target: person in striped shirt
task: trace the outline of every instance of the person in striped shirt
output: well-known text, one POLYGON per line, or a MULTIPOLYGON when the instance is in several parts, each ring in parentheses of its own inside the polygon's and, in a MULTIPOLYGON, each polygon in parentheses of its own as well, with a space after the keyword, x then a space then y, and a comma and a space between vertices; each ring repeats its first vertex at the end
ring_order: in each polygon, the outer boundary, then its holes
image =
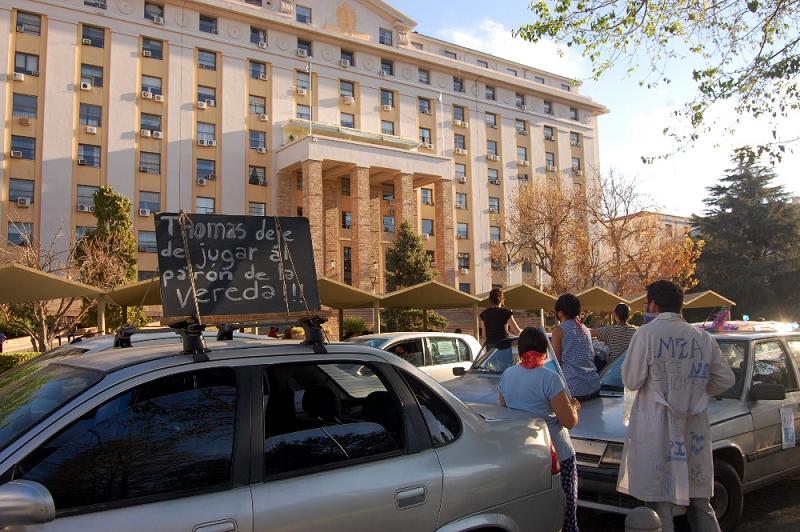
POLYGON ((624 303, 620 303, 613 309, 612 316, 615 323, 592 330, 592 335, 607 345, 609 350, 608 364, 612 362, 627 350, 634 333, 638 328, 629 324, 628 320, 630 316, 630 307, 624 303))

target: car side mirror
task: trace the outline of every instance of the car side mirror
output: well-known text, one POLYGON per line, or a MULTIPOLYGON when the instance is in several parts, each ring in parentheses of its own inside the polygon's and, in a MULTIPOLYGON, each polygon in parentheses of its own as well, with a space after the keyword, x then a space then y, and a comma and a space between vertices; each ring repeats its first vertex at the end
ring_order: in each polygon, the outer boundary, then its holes
POLYGON ((756 383, 751 386, 749 397, 750 401, 767 400, 784 400, 786 396, 784 386, 779 384, 756 383))
POLYGON ((22 526, 45 523, 55 520, 55 506, 53 498, 47 489, 39 483, 23 480, 14 480, 0 486, 0 528, 17 525, 22 526))
POLYGON ((457 376, 462 376, 466 374, 466 370, 464 367, 460 366, 454 366, 452 370, 454 376, 459 377, 457 376))

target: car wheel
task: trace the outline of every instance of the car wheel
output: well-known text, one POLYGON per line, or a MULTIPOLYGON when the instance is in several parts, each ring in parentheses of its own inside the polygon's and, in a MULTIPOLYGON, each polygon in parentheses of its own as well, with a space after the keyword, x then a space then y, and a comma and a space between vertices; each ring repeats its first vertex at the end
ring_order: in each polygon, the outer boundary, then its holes
POLYGON ((722 460, 714 460, 714 495, 711 500, 711 504, 716 514, 721 528, 723 532, 729 532, 733 530, 741 518, 743 510, 743 493, 741 480, 735 469, 728 463, 722 460))

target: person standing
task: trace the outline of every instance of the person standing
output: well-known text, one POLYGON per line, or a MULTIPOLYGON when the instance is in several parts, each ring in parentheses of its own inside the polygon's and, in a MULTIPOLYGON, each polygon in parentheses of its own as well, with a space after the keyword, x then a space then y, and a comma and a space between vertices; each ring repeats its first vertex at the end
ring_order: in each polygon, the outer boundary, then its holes
POLYGON ((2 353, 5 351, 4 350, 3 346, 6 339, 6 335, 4 333, 0 332, 0 353, 2 353))
POLYGON ((609 352, 608 362, 609 364, 628 349, 631 339, 638 328, 627 323, 630 316, 630 307, 624 303, 620 303, 613 309, 612 316, 614 323, 610 325, 604 326, 592 331, 592 335, 596 337, 608 346, 609 352))
POLYGON ((588 328, 578 321, 581 308, 579 298, 572 294, 563 294, 557 300, 555 306, 556 316, 560 323, 552 332, 552 343, 555 354, 561 366, 569 392, 572 396, 581 401, 590 399, 598 395, 600 387, 600 378, 594 362, 594 350, 592 346, 591 334, 588 328))
POLYGON ((711 433, 708 415, 708 399, 730 388, 735 382, 734 374, 723 358, 719 346, 709 333, 688 324, 681 315, 684 296, 682 288, 670 281, 662 280, 647 286, 647 311, 655 316, 651 322, 639 328, 633 336, 621 370, 625 388, 636 391, 623 451, 617 486, 617 490, 650 504, 662 519, 662 532, 673 532, 673 505, 688 506, 688 517, 693 532, 719 532, 720 528, 710 501, 713 491, 714 478, 711 433))
POLYGON ((548 343, 544 333, 534 327, 527 327, 521 332, 518 343, 521 362, 506 369, 501 378, 499 386, 499 406, 528 412, 546 421, 551 440, 556 450, 560 466, 562 487, 565 495, 565 513, 562 531, 567 532, 578 532, 577 513, 578 481, 574 450, 572 446, 568 431, 577 424, 580 404, 577 400, 568 398, 565 382, 559 374, 543 366, 546 360, 548 343))
POLYGON ((514 334, 519 334, 521 331, 514 318, 513 311, 504 307, 504 294, 501 288, 493 288, 489 294, 490 306, 481 312, 480 317, 484 325, 485 339, 485 346, 488 349, 504 339, 509 337, 509 327, 514 334))

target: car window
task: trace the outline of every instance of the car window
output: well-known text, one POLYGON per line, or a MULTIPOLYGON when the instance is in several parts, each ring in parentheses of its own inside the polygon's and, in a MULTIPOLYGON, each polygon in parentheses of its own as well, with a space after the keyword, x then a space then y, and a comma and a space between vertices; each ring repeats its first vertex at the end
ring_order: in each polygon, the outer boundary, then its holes
POLYGON ((461 425, 457 415, 441 398, 415 377, 406 372, 401 370, 402 375, 415 397, 422 413, 434 446, 442 446, 454 440, 460 435, 461 425))
POLYGON ((787 391, 797 389, 796 381, 792 367, 788 361, 788 357, 779 341, 766 341, 755 343, 755 358, 753 374, 753 383, 776 384, 782 385, 787 391))
POLYGON ((466 352, 466 347, 462 341, 455 338, 440 337, 429 338, 429 342, 432 364, 434 365, 455 363, 469 360, 468 352, 466 352))
POLYGON ((400 357, 417 367, 424 366, 426 365, 422 342, 421 340, 417 339, 418 340, 407 341, 403 341, 393 344, 385 349, 387 351, 400 357))
POLYGON ((800 340, 790 340, 786 343, 788 343, 789 349, 793 359, 796 367, 800 368, 800 340))
POLYGON ((368 365, 339 363, 335 364, 309 364, 280 365, 271 367, 265 372, 265 417, 264 470, 266 476, 295 474, 321 468, 345 466, 354 462, 391 456, 405 449, 405 421, 399 400, 378 371, 368 365), (363 383, 356 391, 357 380, 363 383))
POLYGON ((459 361, 467 362, 472 360, 472 356, 471 351, 465 341, 460 339, 456 339, 456 343, 458 351, 459 357, 459 361))
POLYGON ((365 345, 371 347, 378 348, 386 342, 388 338, 354 338, 346 341, 359 345, 365 345))
POLYGON ((500 342, 494 347, 489 350, 475 362, 470 371, 494 373, 502 373, 509 367, 519 362, 519 356, 517 348, 517 339, 508 339, 500 342))
POLYGON ((63 513, 94 506, 101 510, 109 503, 155 496, 173 495, 188 491, 207 490, 227 486, 230 481, 235 426, 236 398, 235 376, 230 368, 194 371, 161 378, 126 391, 84 415, 17 464, 13 477, 42 483, 53 496, 57 512, 63 513))

